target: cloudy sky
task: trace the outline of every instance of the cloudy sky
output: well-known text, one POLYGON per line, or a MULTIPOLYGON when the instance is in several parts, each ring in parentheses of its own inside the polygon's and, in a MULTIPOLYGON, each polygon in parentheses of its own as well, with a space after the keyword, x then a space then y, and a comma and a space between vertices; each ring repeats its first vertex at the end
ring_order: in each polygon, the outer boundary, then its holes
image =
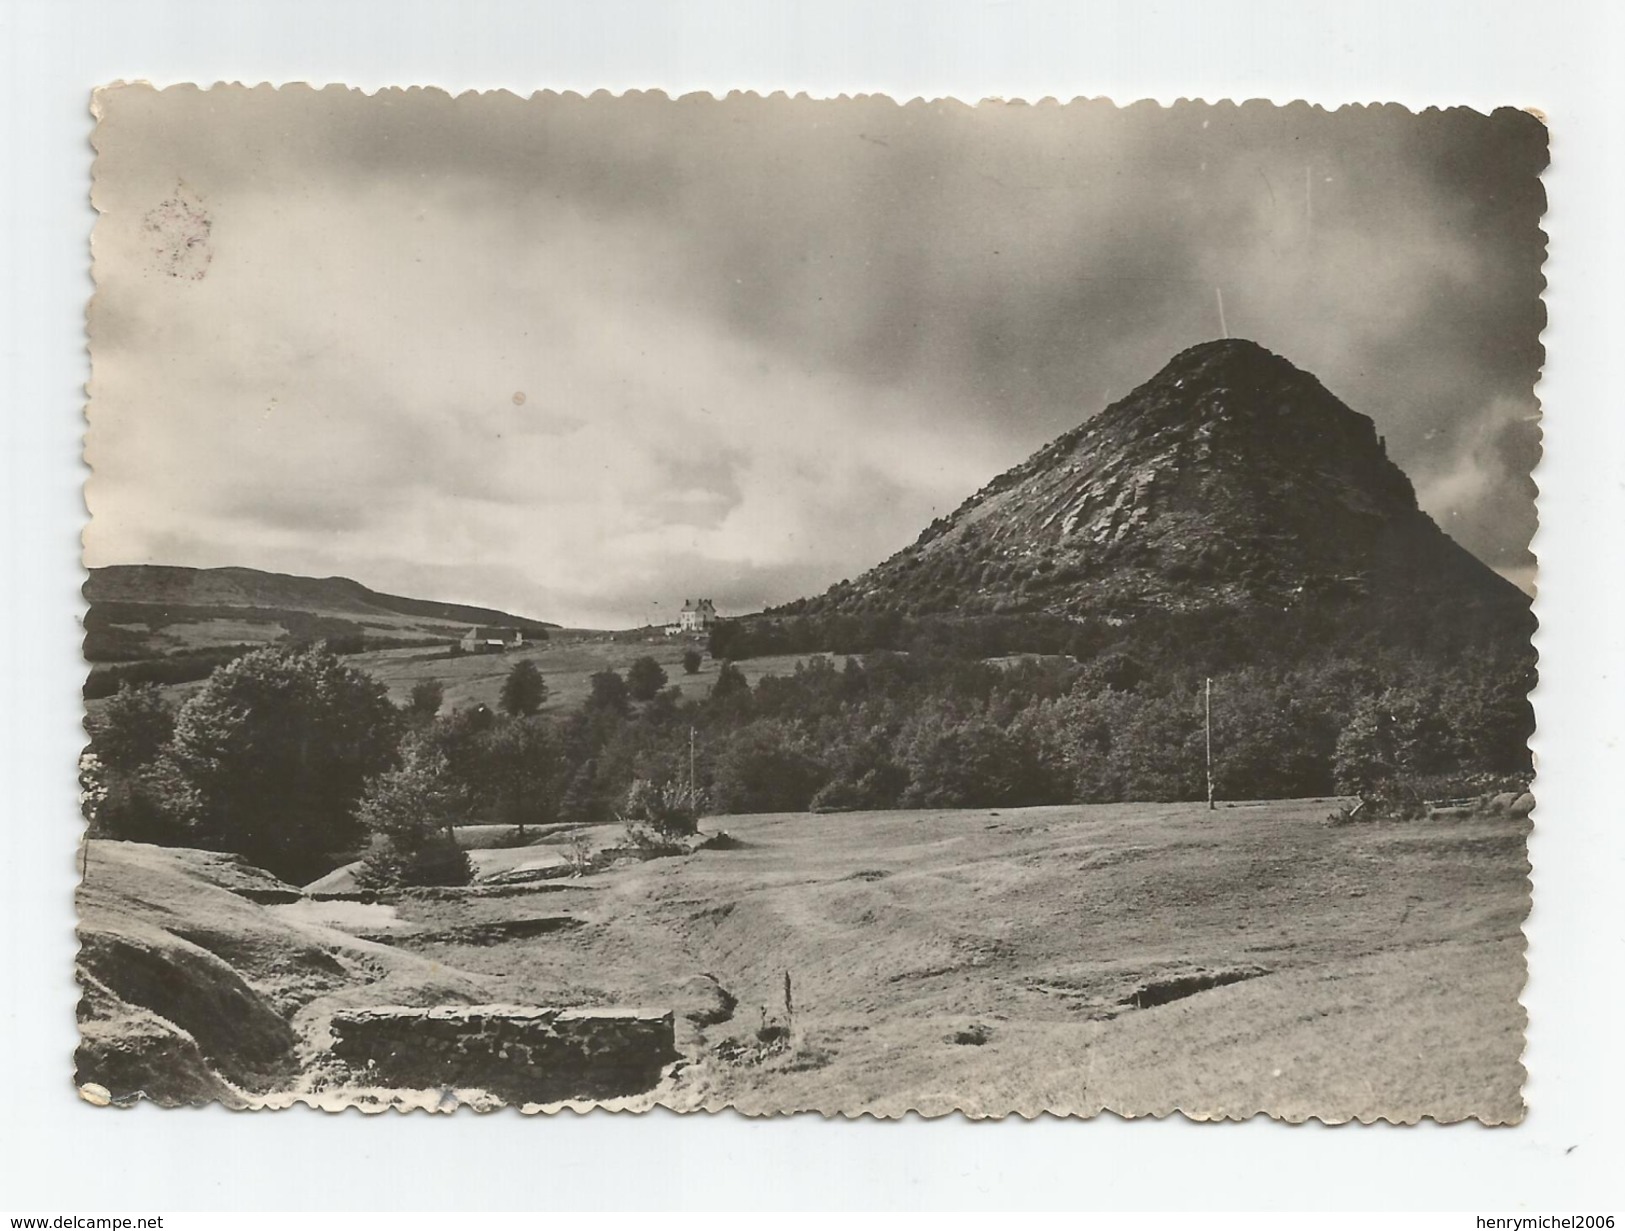
POLYGON ((87 563, 235 564, 312 575, 343 574, 385 591, 492 605, 534 617, 599 627, 666 618, 687 595, 712 595, 726 614, 819 591, 887 556, 1001 470, 1131 390, 1182 348, 1219 335, 1218 286, 1230 331, 1284 354, 1377 424, 1430 514, 1464 545, 1519 584, 1530 584, 1541 304, 1543 127, 1524 114, 1235 106, 983 105, 730 99, 462 97, 424 92, 126 88, 102 93, 97 170, 87 563))

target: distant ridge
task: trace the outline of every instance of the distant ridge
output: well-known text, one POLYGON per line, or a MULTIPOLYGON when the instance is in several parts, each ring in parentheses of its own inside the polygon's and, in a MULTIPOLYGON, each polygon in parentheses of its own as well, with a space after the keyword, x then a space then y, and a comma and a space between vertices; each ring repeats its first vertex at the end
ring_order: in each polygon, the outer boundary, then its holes
POLYGON ((223 645, 278 641, 293 638, 365 638, 369 643, 450 638, 472 625, 511 627, 542 635, 558 625, 484 607, 412 598, 378 592, 346 577, 313 578, 237 567, 203 569, 161 565, 117 565, 92 569, 82 591, 90 605, 86 618, 86 656, 93 661, 138 658, 223 645))

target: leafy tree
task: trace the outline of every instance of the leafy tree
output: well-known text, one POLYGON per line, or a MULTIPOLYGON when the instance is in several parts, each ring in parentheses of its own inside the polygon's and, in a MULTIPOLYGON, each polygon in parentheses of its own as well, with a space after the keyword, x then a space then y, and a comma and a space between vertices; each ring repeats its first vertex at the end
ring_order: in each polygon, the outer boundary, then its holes
POLYGON ((597 767, 595 760, 587 760, 575 768, 559 801, 558 818, 561 823, 580 825, 591 824, 604 820, 607 814, 606 803, 596 781, 597 767))
POLYGON ((1339 724, 1336 718, 1312 703, 1301 703, 1291 683, 1276 688, 1245 673, 1215 681, 1213 700, 1213 724, 1215 787, 1220 797, 1229 800, 1320 796, 1333 791, 1332 764, 1339 724))
POLYGON ((665 687, 668 678, 666 672, 653 657, 643 656, 634 661, 629 667, 626 679, 629 694, 635 701, 646 702, 651 700, 665 687))
POLYGON ((985 806, 1018 806, 1046 801, 1046 782, 1032 745, 981 716, 961 720, 935 715, 922 719, 903 753, 910 781, 902 800, 905 806, 928 807, 985 806))
POLYGON ((718 811, 731 813, 805 811, 830 775, 826 767, 815 758, 789 727, 778 723, 755 723, 735 737, 716 760, 712 793, 718 811))
POLYGON ((455 825, 467 817, 468 797, 451 775, 446 760, 426 742, 410 742, 400 767, 370 778, 357 806, 357 818, 374 834, 373 844, 356 876, 363 888, 409 885, 462 885, 473 879, 472 863, 455 841, 455 825))
POLYGON ((742 652, 747 657, 753 650, 745 648, 748 643, 766 641, 765 630, 759 627, 749 630, 756 636, 748 637, 745 625, 731 620, 718 620, 711 625, 708 634, 709 652, 714 659, 725 659, 742 652))
POLYGON ((417 737, 446 760, 449 774, 467 795, 472 805, 477 808, 485 802, 486 779, 484 737, 496 725, 496 715, 487 707, 481 705, 466 709, 458 709, 437 717, 419 729, 417 737))
POLYGON ((825 812, 877 811, 896 808, 908 780, 907 771, 895 766, 868 770, 854 778, 843 774, 831 779, 815 793, 807 806, 811 812, 825 812))
POLYGON ((395 758, 399 716, 381 683, 343 663, 323 646, 298 651, 272 647, 247 654, 218 669, 178 713, 170 755, 194 802, 194 832, 201 843, 237 853, 272 872, 297 879, 326 870, 334 854, 352 849, 363 831, 353 812, 367 779, 389 768, 395 758))
POLYGON ((1349 792, 1379 789, 1397 779, 1420 777, 1440 773, 1454 763, 1451 746, 1452 735, 1441 712, 1438 698, 1418 689, 1394 687, 1375 697, 1367 697, 1357 705, 1337 740, 1335 754, 1335 775, 1338 788, 1349 792))
POLYGON ((832 775, 811 800, 809 809, 818 812, 894 809, 909 781, 908 771, 897 764, 884 731, 867 725, 860 718, 850 739, 834 747, 827 759, 832 775))
POLYGON ((686 674, 693 675, 699 672, 704 658, 699 650, 691 648, 683 652, 682 661, 683 669, 686 674))
POLYGON ((409 711, 416 718, 432 718, 437 715, 444 701, 444 687, 440 681, 433 679, 424 679, 415 684, 410 692, 409 711))
POLYGON ((731 626, 739 654, 808 654, 791 674, 768 674, 753 686, 725 655, 707 703, 689 706, 668 689, 633 713, 623 680, 602 672, 591 699, 562 729, 576 809, 617 798, 633 780, 682 781, 687 771, 687 728, 703 730, 697 772, 721 809, 842 809, 1140 799, 1200 799, 1205 791, 1200 680, 1213 676, 1214 771, 1220 796, 1264 798, 1328 793, 1337 770, 1345 783, 1376 777, 1408 782, 1420 790, 1527 772, 1533 656, 1505 646, 1469 647, 1446 666, 1416 647, 1392 643, 1384 628, 1360 641, 1374 613, 1324 609, 1306 616, 1248 610, 1225 622, 1178 612, 1136 611, 1130 620, 1075 622, 1036 613, 921 616, 909 609, 820 615, 802 605, 731 626), (815 653, 838 643, 864 655, 840 668, 815 653), (1328 644, 1351 648, 1328 656, 1328 644))
POLYGON ((1115 798, 1152 801, 1194 800, 1205 797, 1206 781, 1203 726, 1195 690, 1185 693, 1153 698, 1129 693, 1119 705, 1106 760, 1106 772, 1115 789, 1115 798))
POLYGON ((522 838, 527 825, 552 823, 556 818, 565 770, 560 742, 545 719, 511 719, 494 727, 484 738, 485 785, 500 822, 515 825, 522 838))
POLYGON ((1053 703, 1035 706, 1030 716, 1034 726, 1046 748, 1046 757, 1059 766, 1059 772, 1066 782, 1070 799, 1080 802, 1106 802, 1122 798, 1109 774, 1108 761, 1113 732, 1119 724, 1122 709, 1139 704, 1132 695, 1107 691, 1095 694, 1080 686, 1053 703))
POLYGON ((89 723, 93 743, 85 761, 87 772, 86 814, 92 836, 172 845, 185 842, 195 803, 166 753, 175 729, 175 714, 154 684, 124 682, 89 723))
POLYGON ((172 737, 175 725, 175 716, 155 684, 124 682, 90 722, 93 748, 101 763, 111 770, 128 773, 153 763, 172 737))
POLYGON ((1527 774, 1533 766, 1528 743, 1534 731, 1534 716, 1528 698, 1537 680, 1532 662, 1510 663, 1482 660, 1463 665, 1466 669, 1458 679, 1448 682, 1442 704, 1452 720, 1461 760, 1484 770, 1505 774, 1527 774))
POLYGON ((109 770, 94 753, 87 752, 81 759, 81 797, 90 837, 170 845, 185 845, 190 839, 189 825, 196 812, 196 801, 171 759, 164 755, 134 771, 109 770))
POLYGON ((548 689, 546 682, 533 660, 525 659, 514 664, 503 683, 499 705, 506 714, 516 717, 526 717, 536 714, 547 699, 548 689))

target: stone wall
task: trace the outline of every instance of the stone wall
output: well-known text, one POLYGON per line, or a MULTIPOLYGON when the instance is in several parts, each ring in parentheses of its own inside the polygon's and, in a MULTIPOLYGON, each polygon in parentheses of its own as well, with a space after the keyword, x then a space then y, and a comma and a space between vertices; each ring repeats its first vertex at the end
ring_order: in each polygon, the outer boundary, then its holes
POLYGON ((340 1011, 332 1019, 333 1053, 380 1084, 416 1088, 479 1088, 513 1103, 612 1098, 646 1091, 658 1083, 663 1066, 675 1059, 673 1012, 631 1009, 567 1009, 506 1005, 456 1006, 428 1008, 380 1007, 340 1011))

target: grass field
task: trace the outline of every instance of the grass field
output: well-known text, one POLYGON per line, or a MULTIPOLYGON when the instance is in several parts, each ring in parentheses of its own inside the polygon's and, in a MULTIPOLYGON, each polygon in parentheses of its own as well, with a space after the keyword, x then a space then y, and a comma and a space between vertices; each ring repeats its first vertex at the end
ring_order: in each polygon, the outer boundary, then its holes
MULTIPOLYGON (((686 1064, 646 1099, 681 1109, 902 1113, 1185 1112, 1202 1118, 1272 1112, 1287 1118, 1520 1119, 1523 947, 1520 925, 1529 905, 1524 820, 1490 817, 1326 828, 1327 801, 1226 806, 1152 805, 716 818, 740 846, 624 865, 581 879, 549 880, 517 896, 408 896, 391 906, 346 915, 346 902, 257 907, 264 926, 332 945, 353 980, 356 945, 387 953, 382 987, 364 980, 306 989, 291 999, 303 1056, 319 1054, 324 1010, 341 1001, 441 995, 440 988, 535 1004, 636 1004, 690 1011, 713 1004, 718 984, 739 1002, 725 1021, 679 1022, 686 1064), (436 939, 455 929, 540 914, 574 916, 581 926, 523 940, 475 944, 436 939), (763 1022, 791 1027, 788 1043, 762 1047, 756 1033, 763 1022), (784 975, 793 981, 794 1019, 784 1021, 784 975)), ((87 925, 139 919, 149 893, 127 901, 91 900, 87 925)), ((550 854, 543 846, 485 853, 494 867, 550 854)))
MULTIPOLYGON (((384 650, 348 656, 345 663, 370 673, 388 686, 392 700, 404 703, 414 685, 424 679, 440 680, 446 692, 442 712, 484 704, 496 708, 503 681, 516 662, 534 660, 547 682, 550 693, 542 713, 561 715, 575 710, 590 693, 590 675, 611 669, 623 672, 639 657, 654 657, 668 674, 668 685, 678 686, 687 700, 703 700, 715 682, 721 664, 704 656, 698 674, 685 674, 682 664, 683 651, 696 647, 704 655, 704 643, 662 636, 644 642, 562 638, 539 646, 498 654, 447 656, 442 651, 419 649, 384 650)), ((750 659, 737 664, 751 685, 766 674, 790 674, 801 655, 750 659)))
MULTIPOLYGON (((604 636, 576 637, 565 636, 521 650, 501 653, 450 656, 444 648, 406 647, 346 655, 343 661, 385 683, 392 701, 404 704, 415 684, 425 679, 439 680, 446 690, 441 713, 482 705, 497 708, 503 681, 516 662, 534 660, 547 682, 550 694, 541 712, 558 717, 573 712, 590 693, 590 675, 607 669, 623 673, 638 657, 654 657, 668 673, 668 686, 678 686, 686 700, 702 701, 714 684, 721 664, 705 656, 696 675, 685 674, 681 656, 690 647, 705 653, 704 643, 661 636, 645 641, 616 641, 604 636)), ((745 660, 736 664, 751 685, 767 674, 792 674, 797 663, 809 655, 787 655, 745 660)), ((177 708, 204 686, 203 680, 162 686, 163 696, 177 708)), ((106 702, 99 698, 85 702, 89 714, 96 715, 106 702)))

